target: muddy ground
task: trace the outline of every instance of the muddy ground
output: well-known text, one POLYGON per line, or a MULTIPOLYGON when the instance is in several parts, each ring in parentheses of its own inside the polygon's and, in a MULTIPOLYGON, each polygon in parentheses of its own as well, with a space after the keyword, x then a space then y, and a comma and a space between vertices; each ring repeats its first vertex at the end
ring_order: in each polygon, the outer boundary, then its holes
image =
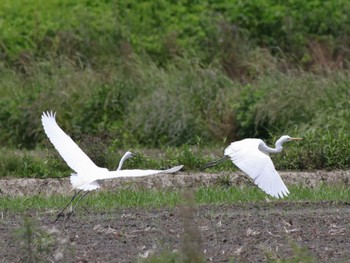
MULTIPOLYGON (((39 254, 38 243, 32 244, 32 249, 38 257, 50 258, 50 262, 138 262, 145 258, 149 258, 164 251, 178 251, 185 255, 187 251, 196 252, 208 262, 266 262, 269 258, 278 259, 301 257, 297 262, 305 262, 311 257, 317 262, 350 262, 350 199, 348 203, 324 202, 290 202, 278 201, 259 204, 219 205, 150 209, 141 208, 127 209, 116 209, 111 212, 100 213, 78 210, 68 222, 60 221, 53 225, 57 211, 34 211, 29 209, 26 213, 42 232, 41 239, 43 244, 52 244, 53 249, 39 254)), ((21 262, 28 254, 28 249, 23 248, 24 242, 14 234, 23 227, 24 214, 16 214, 12 212, 0 211, 0 262, 21 262)), ((341 172, 342 176, 337 183, 349 184, 344 178, 350 172, 341 172)))
MULTIPOLYGON (((144 258, 158 254, 162 251, 181 251, 188 249, 193 252, 197 250, 208 262, 263 262, 270 258, 280 259, 301 256, 301 262, 305 262, 311 255, 318 262, 350 262, 350 203, 334 203, 330 202, 310 203, 287 203, 283 202, 259 206, 246 204, 242 205, 203 206, 193 208, 178 207, 173 209, 117 209, 113 212, 105 213, 99 213, 81 212, 71 218, 66 224, 63 220, 53 225, 55 214, 51 212, 39 214, 32 210, 32 216, 44 230, 55 237, 55 251, 49 252, 52 262, 137 262, 144 258)), ((19 262, 25 257, 28 250, 19 248, 20 243, 14 236, 15 229, 23 225, 23 215, 4 214, 0 227, 0 248, 1 262, 19 262)))

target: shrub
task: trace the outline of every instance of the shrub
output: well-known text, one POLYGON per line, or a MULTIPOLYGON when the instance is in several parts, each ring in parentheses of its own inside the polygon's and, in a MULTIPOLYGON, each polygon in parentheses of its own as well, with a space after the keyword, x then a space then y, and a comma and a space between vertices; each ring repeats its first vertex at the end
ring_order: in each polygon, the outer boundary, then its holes
MULTIPOLYGON (((115 61, 118 57, 135 52, 139 55, 145 52, 158 63, 163 65, 178 55, 194 54, 209 64, 217 56, 222 56, 225 65, 230 65, 229 71, 239 72, 234 69, 236 56, 231 56, 235 48, 243 50, 245 46, 268 48, 274 55, 287 54, 289 58, 308 67, 318 60, 310 45, 322 43, 324 48, 331 50, 329 60, 334 56, 345 62, 350 57, 347 51, 350 19, 348 15, 350 8, 349 2, 344 0, 334 1, 269 1, 265 0, 243 1, 224 1, 178 2, 158 0, 152 1, 137 0, 92 2, 88 1, 75 1, 65 2, 53 0, 42 3, 32 0, 22 3, 5 0, 0 8, 0 15, 2 19, 0 34, 1 43, 0 54, 9 63, 25 68, 28 58, 41 59, 53 56, 63 56, 68 58, 74 65, 87 67, 104 65, 108 61, 115 61), (244 45, 240 45, 238 34, 244 34, 245 40, 244 45), (340 48, 332 48, 332 43, 338 43, 340 48)), ((341 68, 343 63, 336 63, 341 68)))
POLYGON ((275 161, 276 167, 277 169, 286 170, 298 169, 299 170, 328 169, 348 169, 350 164, 350 151, 348 146, 350 142, 350 135, 343 130, 336 131, 324 130, 320 130, 315 132, 309 132, 302 135, 303 141, 298 143, 288 144, 285 151, 280 154, 272 155, 272 157, 275 161))
POLYGON ((255 107, 256 113, 255 121, 257 126, 264 125, 271 132, 279 131, 285 133, 296 128, 301 132, 326 129, 336 130, 340 128, 350 129, 350 123, 348 122, 350 105, 349 103, 350 93, 348 77, 348 73, 336 73, 323 76, 317 76, 310 74, 302 74, 298 77, 285 75, 279 75, 275 77, 270 77, 264 78, 260 81, 259 85, 264 92, 262 99, 257 102, 255 107))
POLYGON ((70 173, 69 169, 63 160, 60 160, 58 153, 51 151, 47 152, 39 151, 29 151, 21 150, 23 151, 5 149, 1 149, 0 152, 1 157, 0 166, 0 177, 14 176, 12 177, 45 178, 60 177, 69 175, 70 173))
POLYGON ((231 83, 221 72, 212 68, 202 68, 201 65, 194 61, 180 60, 177 64, 170 66, 165 70, 158 68, 151 68, 145 71, 143 82, 143 91, 133 102, 130 106, 127 117, 127 125, 139 140, 143 144, 157 146, 165 144, 170 145, 179 145, 185 143, 195 144, 198 137, 207 139, 210 138, 210 134, 207 130, 206 117, 208 106, 214 102, 218 92, 229 87, 231 83))

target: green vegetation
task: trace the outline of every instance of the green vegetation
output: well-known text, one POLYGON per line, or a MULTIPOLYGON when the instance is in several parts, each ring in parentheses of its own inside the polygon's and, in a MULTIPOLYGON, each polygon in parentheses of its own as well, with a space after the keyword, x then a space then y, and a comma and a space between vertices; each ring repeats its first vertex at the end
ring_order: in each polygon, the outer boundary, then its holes
MULTIPOLYGON (((174 207, 185 202, 184 195, 182 190, 174 190, 165 192, 162 190, 130 189, 118 190, 118 192, 94 192, 87 196, 79 205, 76 211, 79 215, 79 210, 91 209, 95 211, 106 211, 113 210, 117 207, 121 208, 136 207, 174 207)), ((262 191, 255 187, 242 187, 244 188, 232 187, 227 188, 218 186, 209 188, 203 187, 194 191, 194 203, 198 205, 213 204, 217 205, 228 204, 237 204, 266 203, 265 199, 267 196, 262 191)), ((350 189, 344 186, 331 186, 323 185, 317 188, 311 189, 293 185, 289 187, 291 194, 282 200, 274 199, 269 203, 289 201, 297 202, 302 201, 328 201, 347 202, 350 197, 350 189)), ((56 195, 47 197, 42 196, 24 197, 0 197, 0 211, 17 212, 23 212, 31 209, 44 211, 50 209, 61 209, 72 197, 56 195)))
POLYGON ((241 53, 234 49, 240 47, 241 51, 254 52, 259 47, 267 47, 272 54, 283 52, 307 65, 325 62, 321 59, 334 56, 334 63, 342 64, 337 58, 343 59, 347 54, 346 50, 350 21, 348 15, 350 8, 349 2, 344 0, 334 1, 311 0, 307 2, 299 0, 295 1, 258 0, 252 1, 197 1, 193 2, 156 0, 152 1, 137 0, 92 2, 88 1, 74 1, 64 2, 57 0, 46 1, 42 3, 34 0, 22 1, 4 0, 0 10, 2 21, 0 30, 1 52, 8 61, 25 60, 32 57, 44 58, 63 55, 71 58, 72 62, 86 64, 110 60, 110 54, 127 56, 134 52, 139 54, 145 52, 159 63, 165 63, 175 56, 194 53, 204 61, 210 61, 217 56, 222 58, 227 66, 231 64, 231 58, 241 53))
POLYGON ((326 169, 349 169, 350 165, 350 150, 349 152, 350 138, 349 134, 341 129, 336 132, 330 132, 329 130, 307 133, 303 136, 304 140, 299 144, 291 144, 280 154, 273 155, 272 158, 275 162, 276 168, 280 170, 291 169, 305 170, 326 169))
POLYGON ((70 174, 69 168, 67 166, 64 161, 60 161, 58 154, 50 156, 50 152, 46 151, 10 150, 3 147, 0 151, 1 160, 0 163, 0 177, 26 177, 28 178, 33 177, 42 178, 55 177, 59 177, 66 176, 70 174))
MULTIPOLYGON (((303 142, 288 146, 284 154, 274 157, 278 169, 348 169, 350 165, 349 157, 350 99, 348 39, 350 25, 348 1, 255 1, 205 1, 199 2, 143 1, 139 0, 91 2, 50 0, 43 3, 34 0, 22 1, 5 0, 0 7, 0 57, 0 143, 1 147, 0 176, 57 177, 68 175, 68 169, 52 149, 41 127, 40 118, 43 111, 52 110, 57 112, 57 120, 61 127, 77 141, 98 165, 113 168, 117 162, 115 152, 130 149, 158 148, 167 153, 160 158, 144 154, 139 159, 131 161, 130 167, 162 167, 182 163, 189 170, 198 170, 205 162, 219 156, 200 152, 210 149, 220 152, 233 140, 249 137, 261 137, 271 142, 282 134, 306 138, 303 142), (13 153, 11 149, 22 149, 24 153, 13 153), (41 155, 43 147, 51 149, 41 155)), ((228 163, 220 168, 231 169, 228 163)))
POLYGON ((11 245, 19 248, 19 253, 21 257, 19 262, 26 262, 30 263, 35 262, 51 262, 59 260, 63 262, 73 262, 73 258, 75 257, 75 248, 72 247, 68 239, 62 235, 58 229, 45 230, 39 227, 34 219, 26 215, 23 219, 23 225, 16 230, 15 237, 14 241, 17 243, 11 245))
MULTIPOLYGON (((278 171, 279 170, 350 169, 350 135, 341 129, 336 134, 329 131, 323 132, 310 132, 303 135, 304 139, 299 142, 291 142, 286 144, 282 153, 270 155, 278 171)), ((210 147, 199 144, 196 146, 191 146, 186 144, 179 147, 160 147, 160 149, 149 150, 142 148, 130 148, 135 153, 137 153, 137 157, 132 158, 125 162, 124 167, 128 169, 164 169, 181 164, 184 165, 183 171, 203 171, 203 166, 208 162, 222 157, 226 143, 210 147)), ((56 150, 51 144, 47 144, 47 150, 11 150, 7 148, 0 149, 0 177, 24 177, 33 178, 68 177, 72 171, 58 154, 56 150)), ((115 145, 115 141, 107 140, 103 140, 97 137, 85 136, 77 143, 91 158, 97 165, 113 170, 117 167, 120 159, 123 154, 115 145)), ((206 172, 231 171, 238 169, 228 160, 216 166, 205 170, 206 172)), ((277 137, 273 137, 268 143, 273 143, 277 137)))
POLYGON ((56 110, 58 123, 77 140, 87 134, 104 139, 113 139, 115 146, 128 147, 137 145, 156 147, 167 145, 195 144, 199 142, 207 144, 220 142, 225 138, 231 140, 236 138, 257 136, 267 138, 271 133, 279 135, 292 132, 301 135, 316 131, 321 132, 338 133, 339 129, 349 130, 350 89, 348 73, 335 73, 324 76, 315 76, 306 72, 296 77, 279 73, 266 77, 262 77, 253 84, 243 84, 229 79, 221 72, 213 67, 202 69, 200 65, 181 60, 174 67, 162 69, 154 65, 136 64, 133 74, 140 76, 134 79, 114 70, 100 73, 88 70, 75 72, 68 68, 51 68, 46 74, 40 70, 29 78, 16 79, 14 84, 10 79, 17 78, 11 73, 0 81, 0 109, 0 142, 7 146, 26 147, 33 148, 45 138, 40 121, 42 110, 56 110))
MULTIPOLYGON (((32 177, 41 178, 70 176, 71 171, 47 139, 41 126, 40 117, 43 111, 57 111, 57 122, 81 147, 97 165, 115 169, 122 154, 130 149, 139 156, 127 161, 124 168, 160 169, 184 163, 184 171, 200 171, 206 162, 221 157, 224 149, 231 141, 248 137, 259 137, 271 144, 283 134, 305 138, 302 142, 286 144, 283 153, 272 156, 277 170, 350 169, 350 73, 349 69, 350 1, 317 0, 189 1, 143 0, 105 1, 72 0, 68 1, 3 0, 0 9, 0 177, 32 177)), ((186 202, 182 191, 135 190, 129 189, 111 193, 97 192, 90 195, 81 203, 82 209, 109 210, 118 207, 172 207, 186 202)), ((27 218, 17 234, 24 262, 52 260, 53 247, 60 243, 59 253, 67 263, 74 253, 67 242, 45 232, 27 218)), ((266 195, 255 187, 218 187, 196 189, 191 205, 214 204, 244 204, 264 202, 266 195)), ((59 196, 0 197, 0 210, 6 212, 24 212, 31 210, 61 209, 70 197, 59 196)), ((323 186, 313 189, 289 186, 291 194, 285 201, 350 201, 350 190, 342 186, 323 186)), ((147 262, 202 262, 201 253, 193 245, 197 234, 188 228, 189 235, 182 238, 183 247, 179 253, 165 251, 162 255, 149 258, 147 262)), ((269 262, 313 262, 312 258, 306 249, 293 246, 293 259, 274 259, 274 255, 267 255, 269 262)), ((236 169, 229 161, 207 170, 213 172, 236 169)), ((270 203, 281 202, 273 199, 270 203)))
POLYGON ((271 251, 266 251, 265 253, 267 260, 267 262, 284 263, 304 262, 305 263, 313 263, 317 262, 317 259, 308 248, 299 245, 294 241, 290 241, 290 246, 292 250, 293 254, 292 257, 285 258, 281 258, 273 252, 271 251))

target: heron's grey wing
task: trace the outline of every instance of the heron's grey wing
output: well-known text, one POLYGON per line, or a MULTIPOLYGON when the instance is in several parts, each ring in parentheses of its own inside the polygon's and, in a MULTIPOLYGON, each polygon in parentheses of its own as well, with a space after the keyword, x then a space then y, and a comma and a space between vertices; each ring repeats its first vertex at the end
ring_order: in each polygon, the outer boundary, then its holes
POLYGON ((51 142, 68 165, 72 169, 77 173, 88 170, 92 168, 96 168, 97 167, 92 161, 78 146, 58 125, 55 119, 55 115, 51 112, 42 113, 42 124, 45 132, 51 142))
POLYGON ((264 142, 259 139, 245 139, 245 140, 234 142, 225 149, 225 155, 230 157, 233 163, 253 179, 254 183, 260 188, 268 194, 277 198, 289 195, 289 191, 276 170, 272 161, 268 155, 264 153, 259 150, 259 144, 264 142))

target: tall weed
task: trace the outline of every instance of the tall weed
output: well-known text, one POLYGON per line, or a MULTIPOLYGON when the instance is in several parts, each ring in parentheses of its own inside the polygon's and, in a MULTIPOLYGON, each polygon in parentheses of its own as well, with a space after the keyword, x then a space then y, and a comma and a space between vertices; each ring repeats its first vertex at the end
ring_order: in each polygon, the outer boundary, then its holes
POLYGON ((19 255, 21 258, 20 262, 26 262, 30 263, 39 262, 72 262, 75 257, 75 252, 74 243, 70 241, 68 237, 64 237, 60 232, 60 231, 54 228, 46 230, 43 229, 38 226, 36 221, 26 215, 23 221, 23 225, 16 231, 15 235, 19 253, 19 255))
POLYGON ((195 144, 199 141, 205 144, 226 140, 230 141, 250 137, 270 138, 270 134, 287 134, 293 131, 302 134, 313 131, 349 129, 350 105, 349 74, 345 72, 331 73, 321 76, 303 72, 274 73, 268 76, 263 76, 248 84, 230 80, 223 72, 218 65, 204 66, 197 60, 182 58, 164 68, 150 61, 135 58, 123 66, 107 65, 98 71, 90 68, 77 70, 67 62, 59 66, 53 61, 44 65, 38 62, 34 66, 33 74, 29 76, 16 73, 7 68, 0 76, 4 77, 0 82, 0 125, 0 143, 7 147, 33 148, 47 139, 41 126, 40 117, 43 111, 52 110, 57 112, 57 120, 60 126, 78 142, 86 135, 108 140, 120 148, 128 148, 138 146, 156 147, 170 145, 195 144), (13 83, 9 79, 14 76, 18 77, 13 83))
POLYGON ((210 134, 206 128, 206 113, 209 105, 214 102, 217 95, 220 90, 229 88, 231 83, 221 72, 213 68, 204 68, 196 61, 182 59, 175 64, 170 66, 166 69, 151 67, 145 70, 143 85, 144 91, 133 102, 130 106, 127 119, 127 125, 139 140, 143 144, 157 146, 166 144, 171 145, 179 145, 185 142, 192 144, 196 142, 197 137, 210 138, 210 134))
POLYGON ((256 116, 254 119, 257 127, 264 125, 271 132, 279 131, 285 133, 296 128, 302 132, 327 129, 336 130, 341 128, 346 129, 350 128, 349 116, 350 102, 350 85, 348 73, 336 73, 320 76, 305 73, 296 77, 292 75, 278 75, 274 77, 266 77, 261 80, 258 86, 264 93, 261 100, 257 102, 255 106, 256 116))

